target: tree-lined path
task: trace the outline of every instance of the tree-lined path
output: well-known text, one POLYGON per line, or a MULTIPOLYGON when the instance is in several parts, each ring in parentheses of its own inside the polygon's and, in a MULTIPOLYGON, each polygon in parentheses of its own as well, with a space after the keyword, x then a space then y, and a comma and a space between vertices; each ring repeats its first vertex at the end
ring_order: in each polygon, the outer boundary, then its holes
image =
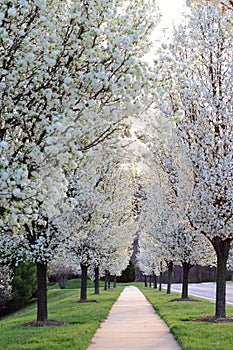
POLYGON ((169 329, 159 316, 155 312, 153 308, 138 288, 131 286, 133 287, 126 287, 112 308, 107 319, 103 322, 93 338, 88 350, 102 350, 106 349, 113 350, 117 349, 122 350, 180 350, 181 348, 171 334, 169 329))

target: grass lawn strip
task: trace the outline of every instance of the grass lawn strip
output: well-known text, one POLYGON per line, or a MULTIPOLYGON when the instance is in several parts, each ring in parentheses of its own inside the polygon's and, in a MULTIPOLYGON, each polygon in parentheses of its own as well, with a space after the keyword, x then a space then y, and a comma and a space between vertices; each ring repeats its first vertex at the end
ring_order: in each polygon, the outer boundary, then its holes
MULTIPOLYGON (((215 304, 203 299, 195 298, 200 300, 200 302, 180 301, 170 301, 180 297, 180 294, 174 293, 167 295, 165 291, 160 292, 154 289, 146 288, 139 284, 138 286, 159 315, 167 324, 173 334, 178 341, 182 348, 182 350, 208 350, 212 349, 221 350, 233 350, 233 323, 222 323, 200 322, 194 322, 193 320, 200 317, 213 316, 215 312, 215 304)), ((227 316, 233 316, 233 306, 227 306, 227 316)))
MULTIPOLYGON (((52 327, 20 328, 22 324, 36 320, 36 304, 34 303, 23 309, 1 320, 0 321, 0 349, 9 350, 60 350, 73 349, 86 350, 101 321, 106 318, 113 304, 117 299, 125 285, 120 285, 115 289, 103 291, 101 285, 100 295, 93 295, 93 287, 88 289, 88 299, 97 299, 96 303, 78 303, 80 290, 76 288, 78 283, 74 281, 69 281, 67 286, 71 289, 59 290, 56 285, 48 292, 49 310, 49 319, 56 320, 69 323, 69 325, 60 327, 52 327)), ((132 283, 139 287, 161 317, 165 321, 180 344, 183 350, 208 350, 212 349, 221 350, 233 350, 233 323, 223 323, 195 322, 192 320, 202 317, 214 315, 215 309, 214 303, 199 298, 200 302, 180 301, 170 301, 181 296, 177 293, 168 294, 149 288, 143 287, 143 283, 132 283)), ((227 306, 227 315, 233 316, 233 306, 227 306)))
POLYGON ((93 287, 88 289, 88 299, 96 299, 96 303, 76 303, 79 299, 80 289, 67 289, 61 290, 57 289, 53 289, 48 292, 48 307, 50 320, 56 320, 69 323, 69 325, 65 326, 22 328, 21 325, 36 320, 36 304, 34 303, 27 307, 15 313, 0 320, 0 349, 9 350, 63 350, 74 349, 85 350, 90 342, 100 324, 100 322, 106 318, 113 304, 117 299, 123 289, 123 286, 116 289, 110 289, 106 291, 101 290, 99 295, 93 295, 93 287))

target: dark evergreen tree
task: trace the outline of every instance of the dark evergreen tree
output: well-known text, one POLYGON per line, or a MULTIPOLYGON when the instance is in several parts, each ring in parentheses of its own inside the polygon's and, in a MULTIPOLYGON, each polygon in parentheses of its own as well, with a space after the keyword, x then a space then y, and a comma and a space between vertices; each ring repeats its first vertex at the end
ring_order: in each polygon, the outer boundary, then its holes
POLYGON ((18 266, 13 266, 13 280, 12 284, 13 290, 13 296, 12 300, 8 303, 8 310, 13 311, 18 309, 23 306, 34 296, 36 297, 37 287, 36 267, 34 263, 27 261, 23 262, 19 262, 18 266))
POLYGON ((126 269, 122 272, 121 276, 117 277, 117 282, 134 282, 135 280, 136 275, 136 271, 135 266, 131 260, 130 260, 129 264, 126 269))

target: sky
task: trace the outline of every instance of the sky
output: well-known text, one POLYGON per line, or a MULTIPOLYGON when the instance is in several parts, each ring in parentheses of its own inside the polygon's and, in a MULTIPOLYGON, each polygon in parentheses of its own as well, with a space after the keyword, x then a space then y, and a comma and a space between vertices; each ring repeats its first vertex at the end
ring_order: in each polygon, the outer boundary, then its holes
MULTIPOLYGON (((155 48, 160 45, 159 37, 160 38, 161 37, 163 42, 164 37, 162 28, 163 28, 167 27, 171 34, 173 26, 173 23, 178 25, 181 20, 182 16, 181 15, 185 10, 185 6, 186 0, 157 0, 157 4, 162 14, 162 18, 160 23, 158 27, 156 27, 155 32, 156 33, 152 35, 155 37, 154 47, 151 50, 146 56, 145 54, 145 60, 149 62, 152 62, 154 57, 153 53, 155 48)), ((133 129, 137 130, 143 128, 144 123, 140 124, 139 120, 138 120, 134 122, 134 127, 133 129)))
POLYGON ((160 9, 162 16, 162 17, 159 24, 156 28, 152 35, 152 39, 153 45, 150 52, 144 56, 146 61, 150 62, 153 58, 154 49, 155 49, 160 45, 161 41, 163 42, 169 35, 171 36, 173 25, 174 24, 178 24, 181 20, 182 16, 181 15, 185 10, 185 6, 186 0, 157 0, 157 4, 160 9), (163 28, 166 28, 167 33, 165 37, 163 28))
POLYGON ((180 20, 180 15, 182 12, 184 8, 185 2, 185 0, 157 0, 157 3, 161 11, 163 16, 162 20, 164 24, 166 24, 171 25, 174 20, 176 22, 180 20))
POLYGON ((158 29, 157 30, 162 36, 162 28, 163 28, 167 27, 169 31, 170 30, 172 29, 173 23, 178 25, 181 19, 181 13, 184 12, 185 8, 185 0, 157 0, 157 4, 161 10, 162 16, 161 22, 158 29))

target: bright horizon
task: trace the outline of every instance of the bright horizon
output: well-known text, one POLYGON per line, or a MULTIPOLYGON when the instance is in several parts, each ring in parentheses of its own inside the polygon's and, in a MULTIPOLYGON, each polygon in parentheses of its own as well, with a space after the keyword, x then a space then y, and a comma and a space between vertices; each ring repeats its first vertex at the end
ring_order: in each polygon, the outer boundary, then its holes
POLYGON ((172 31, 173 25, 178 25, 180 22, 182 17, 182 13, 185 12, 185 8, 186 2, 185 0, 157 0, 157 4, 161 12, 162 16, 160 22, 155 31, 158 35, 158 40, 163 38, 164 40, 164 32, 169 33, 173 32, 172 31))
POLYGON ((168 27, 172 26, 173 22, 175 23, 179 22, 181 17, 181 13, 184 11, 186 2, 185 0, 157 0, 157 4, 159 7, 161 11, 162 15, 161 24, 164 26, 168 26, 168 27))
POLYGON ((172 32, 173 24, 178 25, 182 18, 182 14, 185 10, 186 0, 157 0, 157 5, 159 8, 162 16, 159 23, 156 27, 152 35, 152 39, 153 45, 150 52, 145 55, 145 60, 150 62, 154 54, 154 49, 159 46, 161 42, 166 41, 168 37, 172 32))

